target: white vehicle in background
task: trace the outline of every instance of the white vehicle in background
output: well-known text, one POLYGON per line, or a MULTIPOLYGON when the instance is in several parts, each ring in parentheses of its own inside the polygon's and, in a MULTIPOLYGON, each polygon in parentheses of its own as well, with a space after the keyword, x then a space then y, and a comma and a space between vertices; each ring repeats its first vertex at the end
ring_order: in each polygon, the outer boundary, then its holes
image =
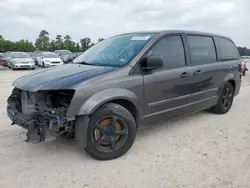
POLYGON ((55 53, 51 52, 42 52, 38 58, 37 56, 37 60, 38 66, 43 67, 45 67, 56 66, 65 64, 63 62, 55 53))

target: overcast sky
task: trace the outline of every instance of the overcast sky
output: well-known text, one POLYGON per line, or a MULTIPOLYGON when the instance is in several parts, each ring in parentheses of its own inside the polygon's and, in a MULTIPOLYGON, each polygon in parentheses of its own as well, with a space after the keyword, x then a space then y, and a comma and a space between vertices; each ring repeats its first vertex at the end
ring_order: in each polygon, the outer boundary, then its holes
POLYGON ((106 38, 112 35, 130 31, 164 29, 184 29, 205 31, 225 35, 233 38, 237 45, 246 46, 250 48, 250 26, 249 22, 250 12, 250 0, 0 0, 0 34, 6 38, 12 40, 28 39, 34 42, 37 36, 42 29, 48 30, 52 38, 59 34, 65 35, 68 34, 76 41, 87 36, 94 40, 100 37, 106 38))

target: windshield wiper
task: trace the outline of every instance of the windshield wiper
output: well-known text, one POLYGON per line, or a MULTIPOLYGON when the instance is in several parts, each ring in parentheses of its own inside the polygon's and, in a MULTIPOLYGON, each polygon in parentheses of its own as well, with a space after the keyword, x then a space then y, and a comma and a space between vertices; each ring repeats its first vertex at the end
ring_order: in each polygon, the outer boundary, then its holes
POLYGON ((88 65, 92 65, 94 64, 90 64, 83 61, 79 62, 73 62, 76 64, 81 64, 88 65))

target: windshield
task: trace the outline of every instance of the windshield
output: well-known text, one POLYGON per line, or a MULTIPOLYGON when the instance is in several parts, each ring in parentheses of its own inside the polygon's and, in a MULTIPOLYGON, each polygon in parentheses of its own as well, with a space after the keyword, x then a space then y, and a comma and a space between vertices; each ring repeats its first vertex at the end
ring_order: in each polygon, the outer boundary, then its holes
POLYGON ((73 63, 85 63, 95 65, 105 66, 120 67, 125 65, 129 63, 141 50, 145 45, 153 36, 153 34, 129 34, 125 35, 122 35, 110 38, 100 42, 95 45, 83 53, 75 59, 73 63))
POLYGON ((38 53, 29 53, 30 57, 37 57, 41 54, 38 53))
POLYGON ((67 51, 60 51, 56 52, 56 53, 61 56, 66 55, 71 55, 71 52, 67 51))
POLYGON ((29 58, 28 54, 27 53, 23 53, 19 52, 21 53, 12 53, 12 58, 29 58))
POLYGON ((43 57, 46 58, 57 58, 59 57, 55 54, 43 54, 43 57))

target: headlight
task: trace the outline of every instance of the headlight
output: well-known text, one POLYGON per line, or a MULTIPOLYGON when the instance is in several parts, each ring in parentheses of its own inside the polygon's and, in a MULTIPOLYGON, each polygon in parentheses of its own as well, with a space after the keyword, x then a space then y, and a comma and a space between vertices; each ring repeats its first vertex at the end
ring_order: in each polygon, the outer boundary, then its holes
POLYGON ((50 63, 50 61, 48 60, 46 60, 44 61, 50 63))

